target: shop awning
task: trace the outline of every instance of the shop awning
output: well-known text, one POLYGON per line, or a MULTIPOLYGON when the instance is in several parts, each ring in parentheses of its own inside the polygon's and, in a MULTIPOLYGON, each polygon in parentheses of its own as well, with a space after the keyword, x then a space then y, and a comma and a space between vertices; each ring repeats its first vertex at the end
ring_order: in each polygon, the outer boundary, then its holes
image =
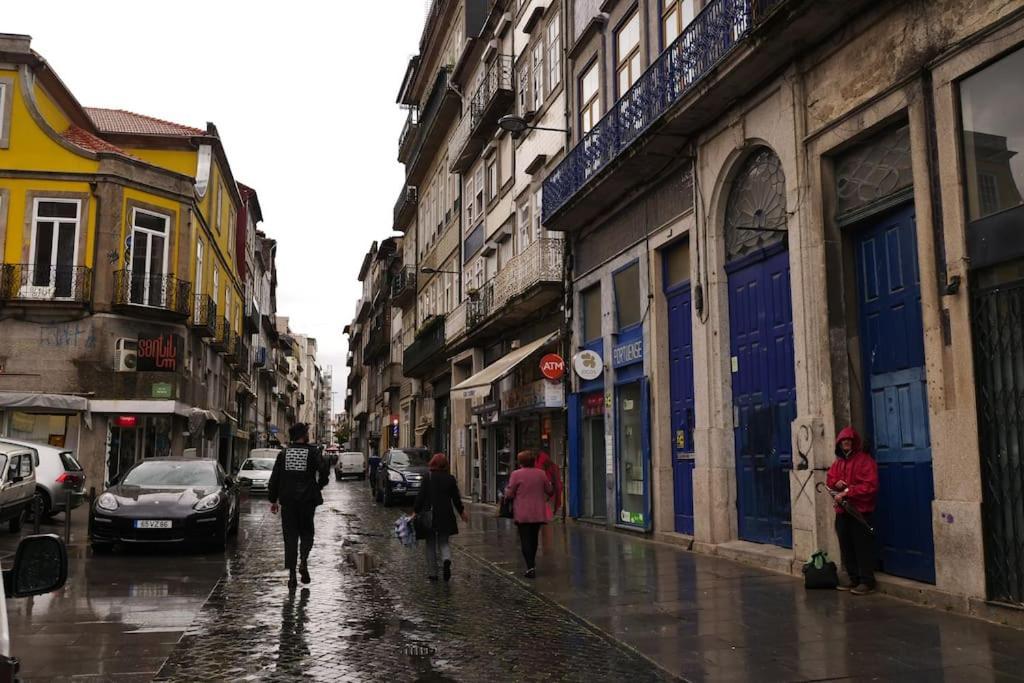
POLYGON ((30 410, 45 409, 81 413, 87 428, 92 429, 91 421, 90 402, 86 398, 72 395, 25 392, 14 392, 0 391, 0 408, 19 410, 30 410))
POLYGON ((452 388, 451 395, 454 399, 480 398, 489 395, 492 384, 503 378, 514 370, 518 364, 522 362, 539 349, 557 339, 559 333, 555 332, 532 342, 513 351, 499 359, 484 369, 452 388))

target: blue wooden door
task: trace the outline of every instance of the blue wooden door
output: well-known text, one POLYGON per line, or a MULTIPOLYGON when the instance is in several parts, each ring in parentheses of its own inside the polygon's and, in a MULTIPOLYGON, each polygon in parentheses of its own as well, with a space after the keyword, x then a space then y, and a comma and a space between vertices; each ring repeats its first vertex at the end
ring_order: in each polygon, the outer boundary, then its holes
POLYGON ((666 289, 668 316, 670 403, 670 451, 673 455, 674 529, 677 533, 694 534, 693 487, 694 451, 693 447, 694 405, 693 361, 691 315, 691 296, 689 282, 666 289))
POLYGON ((882 569, 888 573, 928 582, 935 581, 934 554, 930 506, 934 496, 926 390, 919 276, 917 264, 915 215, 912 206, 905 206, 878 218, 857 235, 856 244, 860 327, 868 436, 879 469, 880 487, 875 520, 881 547, 882 569))
POLYGON ((796 403, 791 302, 788 251, 782 248, 741 259, 727 266, 729 291, 731 359, 737 487, 738 529, 740 539, 786 547, 792 546, 789 475, 792 466, 791 423, 796 415, 796 403))

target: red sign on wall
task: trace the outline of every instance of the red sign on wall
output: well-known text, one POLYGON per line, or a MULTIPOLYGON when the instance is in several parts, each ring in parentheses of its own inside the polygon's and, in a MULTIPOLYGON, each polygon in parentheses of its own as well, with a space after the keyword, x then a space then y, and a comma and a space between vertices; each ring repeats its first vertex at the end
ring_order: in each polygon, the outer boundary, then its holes
POLYGON ((169 333, 156 336, 139 336, 137 348, 137 371, 154 371, 173 372, 177 370, 179 361, 182 355, 183 345, 182 339, 178 334, 169 333))
POLYGON ((114 426, 118 427, 127 428, 131 428, 136 426, 137 422, 137 416, 119 416, 114 419, 114 426))
POLYGON ((550 380, 559 380, 563 377, 565 370, 565 363, 561 356, 557 354, 547 354, 540 360, 540 368, 544 377, 550 380))

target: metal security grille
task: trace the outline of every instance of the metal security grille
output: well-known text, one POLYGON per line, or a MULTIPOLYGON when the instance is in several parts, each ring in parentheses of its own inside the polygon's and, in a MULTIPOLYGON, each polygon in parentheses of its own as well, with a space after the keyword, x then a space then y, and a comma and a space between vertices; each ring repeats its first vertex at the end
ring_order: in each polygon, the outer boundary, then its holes
POLYGON ((982 290, 974 297, 972 315, 983 489, 983 515, 988 593, 991 600, 1024 605, 1024 463, 1024 280, 1012 284, 982 290))

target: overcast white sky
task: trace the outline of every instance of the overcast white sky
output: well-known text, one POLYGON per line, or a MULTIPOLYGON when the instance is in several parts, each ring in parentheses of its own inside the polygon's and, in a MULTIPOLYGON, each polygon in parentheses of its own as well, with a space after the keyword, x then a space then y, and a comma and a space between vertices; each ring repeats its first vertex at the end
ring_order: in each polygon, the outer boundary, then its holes
POLYGON ((372 240, 390 236, 393 205, 402 184, 403 169, 396 159, 398 137, 405 115, 394 102, 409 57, 416 53, 426 0, 293 0, 284 3, 262 0, 143 2, 136 0, 35 0, 31 2, 2 2, 0 32, 30 34, 33 47, 50 63, 83 105, 125 109, 198 127, 214 121, 222 137, 236 178, 257 190, 264 215, 263 231, 278 241, 278 313, 290 317, 293 330, 318 338, 321 363, 334 368, 337 411, 343 410, 346 342, 341 329, 351 319, 360 290, 356 278, 361 260, 372 240))

